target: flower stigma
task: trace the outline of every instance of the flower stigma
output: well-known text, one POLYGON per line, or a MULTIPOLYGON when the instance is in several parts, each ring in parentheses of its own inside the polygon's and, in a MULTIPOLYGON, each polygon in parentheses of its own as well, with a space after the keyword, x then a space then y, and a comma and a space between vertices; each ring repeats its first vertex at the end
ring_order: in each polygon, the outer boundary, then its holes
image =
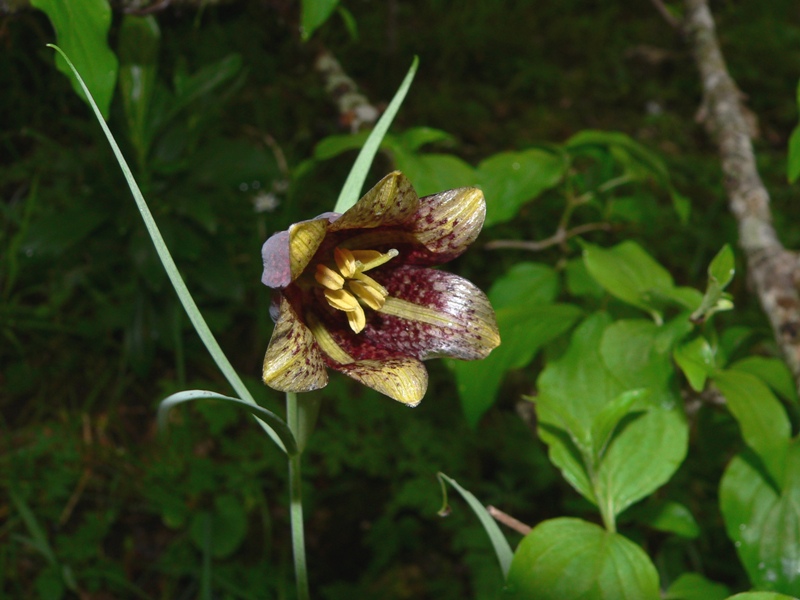
POLYGON ((315 279, 324 289, 325 298, 330 306, 346 313, 349 325, 355 333, 359 333, 366 327, 366 316, 363 306, 379 312, 384 306, 389 293, 383 286, 369 276, 365 272, 380 266, 399 255, 397 249, 391 249, 384 254, 375 250, 351 250, 337 246, 333 251, 336 270, 322 263, 316 265, 315 279))

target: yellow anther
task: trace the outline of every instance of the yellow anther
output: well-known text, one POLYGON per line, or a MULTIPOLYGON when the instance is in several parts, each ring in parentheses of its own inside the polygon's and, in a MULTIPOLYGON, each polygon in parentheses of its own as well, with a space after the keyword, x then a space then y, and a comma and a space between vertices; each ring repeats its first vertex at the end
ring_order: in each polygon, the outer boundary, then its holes
POLYGON ((363 309, 360 305, 356 304, 356 309, 346 313, 348 319, 348 323, 353 331, 356 333, 360 333, 366 326, 366 317, 363 309))
POLYGON ((324 294, 330 306, 339 310, 348 312, 360 309, 357 299, 348 291, 341 289, 339 290, 325 290, 324 294))
POLYGON ((334 249, 334 258, 338 268, 342 275, 347 278, 351 278, 355 273, 357 265, 353 252, 347 249, 338 247, 334 249))
POLYGON ((384 297, 388 296, 388 290, 372 278, 362 273, 359 273, 354 277, 376 291, 378 292, 384 297))
POLYGON ((321 263, 316 266, 315 279, 324 289, 325 298, 330 306, 346 313, 349 325, 355 333, 359 333, 366 327, 366 316, 362 305, 378 312, 384 307, 388 294, 387 289, 363 272, 382 265, 400 254, 397 249, 391 249, 385 253, 372 250, 352 250, 336 247, 333 252, 337 271, 321 263), (346 282, 348 289, 343 289, 346 282))
POLYGON ((355 296, 366 304, 370 308, 377 311, 383 307, 386 297, 378 290, 357 280, 351 280, 347 283, 349 288, 355 296))
POLYGON ((326 266, 322 264, 317 264, 315 278, 318 283, 329 290, 341 290, 344 284, 345 280, 342 276, 326 266))

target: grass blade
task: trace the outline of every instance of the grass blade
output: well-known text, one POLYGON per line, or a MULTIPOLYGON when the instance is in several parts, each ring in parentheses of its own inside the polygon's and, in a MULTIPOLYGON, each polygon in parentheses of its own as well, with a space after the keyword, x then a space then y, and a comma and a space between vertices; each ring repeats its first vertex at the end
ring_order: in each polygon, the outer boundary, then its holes
POLYGON ((418 57, 414 57, 410 68, 394 97, 370 134, 360 152, 344 184, 333 212, 343 213, 353 205, 359 198, 370 167, 383 139, 399 109, 415 76, 419 62, 418 57))

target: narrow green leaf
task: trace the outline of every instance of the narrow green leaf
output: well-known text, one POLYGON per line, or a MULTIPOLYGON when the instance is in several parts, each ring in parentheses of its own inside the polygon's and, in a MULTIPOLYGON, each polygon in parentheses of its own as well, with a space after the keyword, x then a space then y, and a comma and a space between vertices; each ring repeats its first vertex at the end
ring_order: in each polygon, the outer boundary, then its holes
POLYGON ((798 394, 792 374, 785 362, 777 358, 771 357, 751 356, 740 360, 730 365, 730 369, 749 373, 759 378, 780 395, 791 402, 798 403, 798 394))
POLYGON ((568 165, 561 155, 536 148, 518 152, 507 152, 496 154, 481 162, 477 169, 477 179, 486 196, 487 208, 485 226, 489 226, 512 219, 524 204, 536 198, 544 191, 557 185, 565 175, 568 165))
POLYGON ((729 370, 717 372, 712 379, 727 401, 728 408, 738 422, 745 442, 761 459, 772 477, 779 486, 783 484, 791 430, 789 419, 781 403, 761 380, 755 376, 741 371, 729 370))
POLYGON ((301 36, 304 41, 308 41, 316 29, 326 22, 338 4, 340 0, 302 0, 301 13, 301 36))
POLYGON ((42 555, 51 566, 57 566, 58 562, 55 554, 50 544, 44 529, 42 528, 33 512, 24 500, 24 498, 15 491, 11 486, 8 490, 8 494, 16 510, 26 527, 31 536, 30 545, 42 554, 42 555))
MULTIPOLYGON (((147 229, 166 272, 191 322, 216 364, 243 402, 254 408, 260 408, 222 351, 195 303, 179 272, 137 184, 110 130, 104 120, 90 92, 72 63, 63 51, 55 45, 49 45, 64 58, 80 84, 111 147, 122 170, 147 229)), ((281 435, 271 429, 265 421, 257 418, 258 422, 269 436, 277 443, 281 435)), ((292 448, 290 444, 284 444, 284 448, 289 452, 292 448)))
POLYGON ((777 591, 800 596, 800 446, 796 442, 790 447, 786 481, 780 493, 767 478, 751 451, 735 457, 726 469, 720 484, 720 507, 728 534, 753 586, 758 589, 777 591))
POLYGON ((355 204, 359 197, 374 157, 380 147, 381 141, 387 132, 403 101, 410 87, 416 73, 419 62, 418 57, 415 57, 408 72, 392 100, 370 134, 359 154, 344 184, 333 212, 342 213, 355 204))
MULTIPOLYGON (((111 10, 107 0, 31 0, 31 5, 46 13, 56 32, 57 43, 70 55, 85 79, 85 83, 96 100, 103 118, 107 119, 116 82, 118 65, 116 57, 107 45, 107 38, 111 22, 111 10)), ((71 69, 61 56, 57 55, 56 65, 71 81, 75 92, 86 101, 87 97, 71 69)))
POLYGON ((621 535, 609 532, 594 524, 573 518, 558 518, 540 523, 522 541, 516 550, 508 577, 507 590, 512 597, 541 600, 655 600, 660 599, 658 573, 647 555, 640 547, 621 535))
POLYGON ((698 336, 689 342, 681 345, 676 348, 673 354, 674 359, 683 372, 693 390, 699 392, 704 389, 706 380, 715 370, 715 359, 713 350, 707 340, 702 336, 698 336))
POLYGON ((260 421, 264 422, 276 435, 273 439, 287 454, 291 456, 297 453, 297 445, 294 437, 290 429, 282 419, 270 411, 262 407, 240 399, 226 396, 213 392, 201 390, 190 390, 174 393, 160 402, 158 412, 158 419, 159 427, 162 431, 166 430, 168 413, 175 406, 182 403, 202 399, 215 399, 234 403, 242 406, 256 417, 260 421))
POLYGON ((729 589, 725 585, 714 582, 697 573, 684 573, 675 580, 669 587, 663 600, 725 600, 730 594, 729 589))
POLYGON ((437 475, 440 479, 445 481, 455 488, 476 514, 490 539, 499 562, 504 579, 508 577, 509 571, 513 556, 512 551, 508 542, 497 524, 480 501, 470 492, 458 484, 455 480, 440 472, 437 475))

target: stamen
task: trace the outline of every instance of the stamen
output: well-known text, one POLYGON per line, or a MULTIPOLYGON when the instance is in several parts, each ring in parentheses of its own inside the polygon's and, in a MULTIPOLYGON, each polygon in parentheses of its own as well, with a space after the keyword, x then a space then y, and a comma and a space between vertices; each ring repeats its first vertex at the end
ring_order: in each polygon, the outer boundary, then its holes
POLYGON ((344 277, 351 278, 355 273, 357 265, 355 256, 349 249, 336 247, 334 250, 334 258, 338 268, 344 277))
POLYGON ((366 315, 362 306, 378 311, 383 310, 388 294, 388 290, 364 272, 382 265, 399 255, 399 250, 391 249, 384 253, 374 250, 353 250, 336 246, 333 253, 337 271, 321 263, 316 265, 315 279, 324 289, 325 298, 330 306, 346 313, 349 325, 355 333, 360 333, 366 327, 366 315), (343 289, 346 282, 348 289, 343 289))
POLYGON ((363 282, 363 283, 377 291, 384 297, 388 296, 388 290, 372 278, 362 273, 357 273, 354 278, 363 282))
POLYGON ((326 266, 322 264, 317 264, 315 278, 318 283, 329 290, 341 290, 344 284, 345 280, 342 276, 326 266))
POLYGON ((339 290, 325 290, 324 294, 330 306, 339 310, 348 312, 360 309, 357 299, 348 291, 341 289, 339 290))
POLYGON ((366 262, 359 259, 362 265, 361 272, 367 271, 382 265, 399 255, 399 251, 395 249, 391 249, 383 254, 376 251, 353 251, 354 256, 357 257, 357 253, 369 253, 369 256, 365 256, 366 262))
POLYGON ((365 328, 366 322, 366 317, 363 309, 360 305, 356 304, 356 309, 352 311, 347 312, 348 323, 353 331, 357 334, 361 332, 365 328))
POLYGON ((385 302, 385 297, 380 291, 357 280, 349 280, 348 286, 355 296, 366 304, 371 309, 378 311, 382 308, 385 302))

